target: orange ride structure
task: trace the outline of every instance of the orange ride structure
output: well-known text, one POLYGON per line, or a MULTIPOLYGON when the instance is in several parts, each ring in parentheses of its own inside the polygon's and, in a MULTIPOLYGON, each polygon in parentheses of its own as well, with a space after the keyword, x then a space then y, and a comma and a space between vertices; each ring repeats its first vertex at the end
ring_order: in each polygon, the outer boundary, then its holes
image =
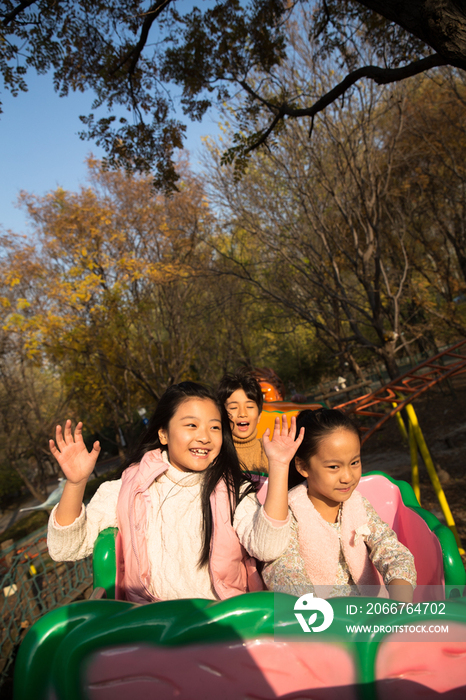
POLYGON ((273 369, 269 368, 256 368, 251 373, 254 378, 258 381, 261 387, 264 398, 264 403, 266 404, 270 402, 282 402, 284 399, 286 391, 285 386, 283 382, 273 369))

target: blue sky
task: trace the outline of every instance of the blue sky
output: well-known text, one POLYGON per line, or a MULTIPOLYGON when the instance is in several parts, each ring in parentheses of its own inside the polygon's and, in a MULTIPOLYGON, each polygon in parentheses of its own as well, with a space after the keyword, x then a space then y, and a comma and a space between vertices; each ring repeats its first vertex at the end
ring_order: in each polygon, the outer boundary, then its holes
MULTIPOLYGON (((39 76, 31 71, 27 78, 29 90, 14 97, 2 91, 1 97, 3 112, 0 117, 0 229, 27 234, 29 229, 25 212, 14 205, 21 189, 40 196, 60 186, 67 190, 77 190, 86 180, 85 158, 91 152, 97 157, 103 157, 103 151, 97 148, 93 142, 80 140, 78 133, 83 128, 78 115, 91 113, 92 93, 73 93, 61 99, 54 90, 51 75, 39 76)), ((199 169, 199 154, 202 136, 219 133, 215 119, 207 115, 201 124, 188 123, 188 135, 184 146, 189 150, 193 169, 199 169)))

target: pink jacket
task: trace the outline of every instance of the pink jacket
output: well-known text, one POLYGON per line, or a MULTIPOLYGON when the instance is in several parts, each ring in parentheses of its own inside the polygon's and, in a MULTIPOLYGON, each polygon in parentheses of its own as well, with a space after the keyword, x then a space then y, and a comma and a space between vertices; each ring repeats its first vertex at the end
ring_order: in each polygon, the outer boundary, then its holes
POLYGON ((300 484, 289 492, 289 505, 298 523, 299 550, 304 561, 307 574, 313 585, 320 587, 320 596, 325 597, 326 588, 332 589, 336 579, 340 550, 340 539, 343 553, 353 580, 358 587, 373 586, 378 587, 378 596, 388 597, 382 578, 370 560, 364 537, 370 534, 367 524, 368 518, 362 496, 358 491, 354 491, 349 499, 342 506, 340 537, 336 530, 321 517, 314 507, 307 494, 307 484, 300 484))
MULTIPOLYGON (((117 507, 119 534, 117 542, 117 598, 130 600, 139 603, 153 602, 158 600, 150 592, 150 567, 148 558, 146 534, 147 511, 150 507, 149 487, 160 474, 167 469, 167 463, 163 461, 160 449, 145 454, 140 463, 127 468, 124 472, 117 507)), ((210 500, 213 518, 213 531, 210 556, 210 573, 214 589, 220 600, 250 591, 264 590, 264 586, 257 570, 255 561, 242 546, 231 524, 228 491, 225 483, 221 480, 212 494, 210 500)))

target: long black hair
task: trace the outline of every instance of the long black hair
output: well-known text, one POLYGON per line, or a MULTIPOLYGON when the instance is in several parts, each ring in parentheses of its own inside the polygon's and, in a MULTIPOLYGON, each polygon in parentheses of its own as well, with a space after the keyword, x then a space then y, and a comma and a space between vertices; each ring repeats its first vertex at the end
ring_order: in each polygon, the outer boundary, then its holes
POLYGON ((301 411, 297 416, 296 427, 296 436, 298 436, 301 428, 305 428, 303 440, 290 464, 288 480, 288 488, 290 489, 306 480, 305 477, 297 471, 295 461, 297 457, 305 463, 309 463, 310 458, 316 454, 320 442, 328 435, 334 431, 340 429, 345 429, 351 431, 360 438, 358 429, 349 416, 339 409, 327 409, 323 408, 314 411, 309 409, 301 411))
POLYGON ((203 545, 198 566, 203 566, 208 563, 213 527, 213 522, 210 504, 210 496, 219 482, 223 479, 228 488, 230 509, 230 519, 233 523, 234 511, 240 500, 255 488, 247 474, 242 471, 232 438, 229 418, 223 405, 207 387, 190 381, 185 381, 168 388, 161 397, 154 413, 151 418, 147 427, 133 450, 119 470, 119 476, 129 466, 140 462, 146 453, 156 449, 167 450, 167 446, 161 444, 159 437, 159 430, 167 430, 170 422, 179 406, 187 400, 194 398, 212 401, 217 407, 221 415, 222 445, 218 455, 205 471, 201 487, 201 504, 203 519, 203 545), (240 488, 245 483, 250 484, 244 489, 240 488))

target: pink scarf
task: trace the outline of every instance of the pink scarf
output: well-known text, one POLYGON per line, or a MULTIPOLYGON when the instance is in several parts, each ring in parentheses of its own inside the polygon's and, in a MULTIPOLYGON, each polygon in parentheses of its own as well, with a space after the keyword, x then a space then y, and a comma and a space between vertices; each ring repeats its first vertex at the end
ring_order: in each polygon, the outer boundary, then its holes
POLYGON ((313 505, 307 494, 307 483, 294 487, 289 493, 289 505, 298 523, 298 535, 300 552, 305 564, 306 571, 313 585, 319 588, 319 597, 329 596, 337 577, 337 571, 340 553, 340 538, 344 556, 353 580, 363 594, 362 586, 380 586, 379 596, 388 597, 382 578, 371 562, 364 537, 371 533, 367 524, 367 515, 362 496, 358 491, 354 491, 350 498, 342 505, 340 536, 335 528, 323 519, 313 505))

